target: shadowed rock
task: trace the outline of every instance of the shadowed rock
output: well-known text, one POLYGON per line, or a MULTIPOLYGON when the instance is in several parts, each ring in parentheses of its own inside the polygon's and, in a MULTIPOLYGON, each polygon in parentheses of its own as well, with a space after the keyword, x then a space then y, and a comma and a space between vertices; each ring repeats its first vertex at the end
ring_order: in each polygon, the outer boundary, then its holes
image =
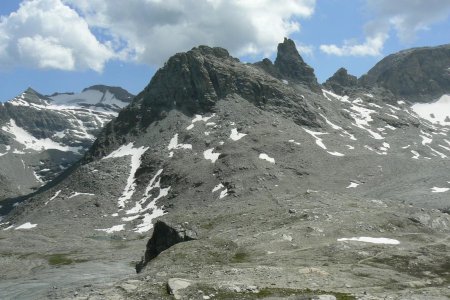
POLYGON ((157 221, 154 228, 153 234, 146 247, 145 257, 136 265, 136 271, 139 273, 148 263, 150 261, 159 255, 160 253, 174 245, 179 243, 197 239, 197 235, 196 231, 191 228, 186 224, 177 224, 175 225, 169 224, 163 221, 157 221))

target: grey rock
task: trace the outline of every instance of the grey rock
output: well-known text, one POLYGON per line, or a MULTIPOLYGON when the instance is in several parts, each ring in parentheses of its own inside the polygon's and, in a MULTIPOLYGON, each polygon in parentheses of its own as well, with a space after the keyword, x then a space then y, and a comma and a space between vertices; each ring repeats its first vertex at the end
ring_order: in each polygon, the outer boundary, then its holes
POLYGON ((278 50, 276 59, 274 65, 276 67, 283 79, 292 80, 299 83, 303 83, 307 85, 312 90, 318 92, 321 90, 316 77, 314 73, 314 69, 306 64, 298 52, 295 44, 292 39, 285 38, 283 42, 278 45, 278 50))
POLYGON ((336 93, 340 95, 342 95, 346 94, 347 90, 350 89, 357 87, 358 83, 358 81, 357 77, 350 74, 348 74, 347 70, 344 68, 340 68, 333 76, 326 80, 325 84, 324 82, 324 87, 331 90, 336 93))
POLYGON ((172 295, 173 295, 175 299, 182 299, 182 296, 181 291, 186 288, 193 284, 194 283, 190 280, 179 278, 170 278, 167 283, 168 292, 172 295))

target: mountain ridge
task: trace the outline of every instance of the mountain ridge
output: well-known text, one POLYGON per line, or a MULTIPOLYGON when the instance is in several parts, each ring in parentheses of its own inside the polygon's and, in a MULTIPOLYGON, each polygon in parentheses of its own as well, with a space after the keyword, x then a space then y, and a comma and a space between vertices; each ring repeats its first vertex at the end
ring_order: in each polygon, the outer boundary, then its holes
POLYGON ((31 88, 27 88, 22 94, 0 105, 0 138, 2 142, 0 153, 3 180, 1 186, 9 192, 0 192, 0 198, 20 196, 38 187, 52 179, 77 160, 92 143, 95 136, 102 127, 117 114, 120 108, 126 106, 133 96, 120 88, 112 88, 112 92, 105 86, 95 86, 86 89, 82 93, 43 95, 31 88), (18 162, 19 166, 23 164, 23 172, 14 168, 10 161, 18 162), (119 92, 119 98, 116 98, 114 92, 119 92), (15 177, 15 173, 20 174, 19 177, 15 177))

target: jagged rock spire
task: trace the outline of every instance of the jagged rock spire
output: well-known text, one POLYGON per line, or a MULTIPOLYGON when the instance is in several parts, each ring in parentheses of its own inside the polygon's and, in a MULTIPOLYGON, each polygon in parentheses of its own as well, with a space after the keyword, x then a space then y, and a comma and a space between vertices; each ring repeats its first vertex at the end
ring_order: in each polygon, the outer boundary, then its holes
POLYGON ((283 42, 278 45, 278 51, 276 59, 274 64, 275 68, 279 71, 280 76, 284 79, 292 80, 298 83, 303 83, 310 87, 313 91, 320 91, 320 87, 315 76, 313 68, 306 64, 300 55, 293 40, 285 38, 283 42))

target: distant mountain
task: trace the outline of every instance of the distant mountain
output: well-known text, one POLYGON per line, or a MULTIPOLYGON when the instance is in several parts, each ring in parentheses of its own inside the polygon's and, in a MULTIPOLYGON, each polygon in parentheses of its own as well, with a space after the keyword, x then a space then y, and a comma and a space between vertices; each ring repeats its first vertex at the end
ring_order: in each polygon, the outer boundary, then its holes
POLYGON ((358 80, 362 86, 371 87, 376 86, 385 88, 389 90, 397 96, 403 97, 412 102, 431 102, 439 98, 445 94, 450 94, 450 44, 434 47, 425 47, 406 50, 387 56, 378 63, 365 75, 358 80))
POLYGON ((118 111, 132 101, 133 96, 122 88, 97 85, 85 89, 80 93, 67 93, 45 96, 29 88, 20 95, 5 103, 0 104, 0 199, 26 194, 48 182, 70 166, 74 161, 78 160, 91 145, 101 128, 117 115, 118 111))

